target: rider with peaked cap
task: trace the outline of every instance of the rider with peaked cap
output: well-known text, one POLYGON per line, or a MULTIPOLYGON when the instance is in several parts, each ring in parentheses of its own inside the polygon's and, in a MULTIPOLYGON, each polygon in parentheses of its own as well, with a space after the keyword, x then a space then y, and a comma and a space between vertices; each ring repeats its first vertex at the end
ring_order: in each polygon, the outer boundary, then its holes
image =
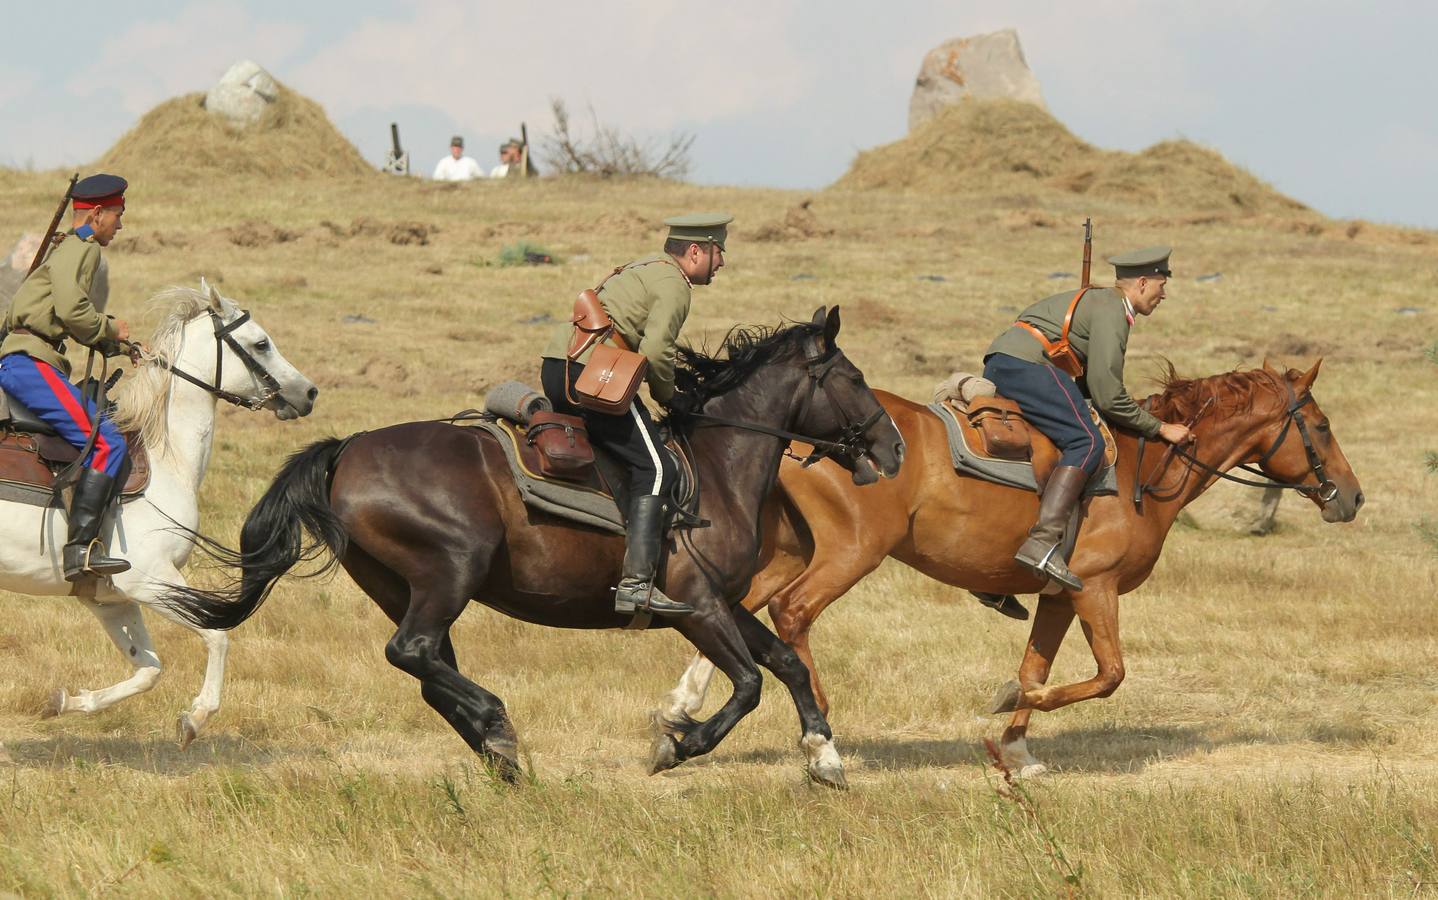
MULTIPOLYGON (((568 400, 588 354, 565 366, 573 326, 567 323, 558 327, 543 354, 542 386, 556 412, 583 417, 591 441, 625 464, 630 472, 630 499, 626 525, 626 551, 615 600, 616 612, 629 613, 644 611, 663 616, 681 616, 693 613, 693 607, 666 597, 654 584, 661 551, 664 504, 677 475, 647 408, 637 396, 625 414, 611 415, 578 406, 568 400)), ((734 217, 724 213, 700 213, 666 219, 669 230, 663 252, 631 262, 605 281, 597 295, 620 337, 648 359, 646 382, 654 402, 664 404, 673 396, 677 338, 689 312, 692 286, 709 284, 723 265, 727 227, 734 217)))
POLYGON ((72 368, 64 355, 66 338, 111 357, 123 353, 119 342, 129 340, 128 323, 103 314, 108 295, 108 280, 101 254, 122 228, 127 182, 119 176, 98 173, 77 182, 73 190, 73 224, 15 294, 6 323, 9 332, 0 348, 0 389, 51 427, 68 442, 81 450, 90 440, 92 423, 98 423, 92 451, 84 460, 69 512, 68 539, 63 551, 64 577, 71 582, 86 576, 108 576, 129 570, 129 563, 108 556, 98 537, 102 518, 113 497, 121 490, 128 467, 126 442, 117 429, 68 379, 72 368))
POLYGON ((1150 247, 1110 257, 1116 276, 1115 287, 1087 289, 1075 307, 1067 338, 1083 366, 1077 379, 1050 362, 1040 338, 1051 343, 1059 340, 1074 295, 1064 292, 1039 301, 1022 312, 1016 323, 995 339, 986 352, 984 374, 1002 395, 1017 402, 1025 418, 1056 444, 1062 455, 1042 492, 1038 520, 1014 558, 1039 577, 1076 591, 1083 589, 1082 581, 1070 572, 1059 548, 1070 516, 1080 501, 1085 485, 1104 460, 1103 438, 1088 414, 1085 397, 1091 398, 1099 413, 1110 423, 1152 438, 1180 444, 1190 437, 1187 426, 1163 422, 1139 406, 1125 389, 1123 374, 1128 335, 1137 315, 1150 316, 1165 298, 1170 247, 1150 247))

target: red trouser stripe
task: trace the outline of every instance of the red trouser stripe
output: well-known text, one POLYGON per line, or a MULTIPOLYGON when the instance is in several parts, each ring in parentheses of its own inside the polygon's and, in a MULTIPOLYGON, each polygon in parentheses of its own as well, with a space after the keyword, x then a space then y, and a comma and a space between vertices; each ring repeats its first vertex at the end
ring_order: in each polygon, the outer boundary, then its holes
MULTIPOLYGON (((34 360, 35 368, 42 376, 64 409, 87 440, 90 435, 91 425, 89 417, 83 408, 76 400, 70 389, 70 385, 49 364, 39 360, 34 360)), ((93 455, 89 467, 101 471, 105 469, 111 449, 102 432, 101 433, 96 435, 93 455)))

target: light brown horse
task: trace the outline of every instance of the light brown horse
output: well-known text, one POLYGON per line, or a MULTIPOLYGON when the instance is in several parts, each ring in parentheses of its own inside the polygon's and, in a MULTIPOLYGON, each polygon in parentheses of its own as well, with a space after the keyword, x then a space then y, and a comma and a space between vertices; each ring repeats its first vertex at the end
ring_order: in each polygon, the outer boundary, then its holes
MULTIPOLYGON (((1351 522, 1364 501, 1360 486, 1311 391, 1322 360, 1306 373, 1265 367, 1184 381, 1170 374, 1162 393, 1147 402, 1163 421, 1195 421, 1192 449, 1167 453, 1167 444, 1149 444, 1142 457, 1142 483, 1155 486, 1137 507, 1133 498, 1139 458, 1137 436, 1116 431, 1118 494, 1087 499, 1080 536, 1069 567, 1084 580, 1084 591, 1041 595, 1018 679, 1000 688, 990 711, 1014 713, 1001 741, 1005 761, 1015 772, 1032 775, 1044 770, 1026 746, 1027 725, 1033 709, 1048 711, 1076 702, 1111 695, 1125 677, 1118 625, 1118 595, 1134 590, 1149 577, 1178 512, 1232 468, 1245 463, 1311 497, 1329 522, 1351 522), (1053 661, 1075 615, 1098 663, 1096 676, 1079 683, 1044 687, 1053 661)), ((763 565, 743 603, 751 612, 767 606, 780 638, 794 648, 810 669, 815 694, 824 711, 829 710, 808 643, 808 631, 818 615, 890 555, 945 584, 989 593, 1035 593, 1043 585, 1011 559, 1037 514, 1038 498, 1033 493, 955 474, 942 421, 923 405, 876 390, 907 443, 908 455, 898 478, 859 490, 838 466, 782 466, 779 487, 766 511, 763 565)), ((666 700, 669 715, 699 710, 712 668, 698 656, 666 700)))

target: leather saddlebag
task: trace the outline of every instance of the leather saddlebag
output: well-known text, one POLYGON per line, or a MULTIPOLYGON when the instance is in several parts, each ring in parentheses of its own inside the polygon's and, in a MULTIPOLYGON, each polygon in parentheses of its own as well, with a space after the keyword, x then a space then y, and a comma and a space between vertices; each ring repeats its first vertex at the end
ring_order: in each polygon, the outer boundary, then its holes
POLYGON ((572 401, 583 407, 607 414, 625 414, 647 373, 648 359, 641 354, 629 350, 615 330, 612 321, 600 302, 596 289, 582 291, 575 303, 572 321, 575 329, 568 348, 568 360, 575 361, 588 349, 590 355, 574 386, 572 401), (607 344, 606 340, 613 340, 618 346, 607 344))
POLYGON ((533 413, 526 435, 527 442, 538 448, 541 474, 551 477, 564 478, 582 477, 581 473, 594 464, 595 458, 583 420, 578 417, 543 411, 533 413))
POLYGON ((1002 397, 975 398, 969 405, 968 416, 970 422, 982 435, 987 454, 992 457, 1013 460, 1027 460, 1031 458, 1030 432, 1015 403, 1002 397))

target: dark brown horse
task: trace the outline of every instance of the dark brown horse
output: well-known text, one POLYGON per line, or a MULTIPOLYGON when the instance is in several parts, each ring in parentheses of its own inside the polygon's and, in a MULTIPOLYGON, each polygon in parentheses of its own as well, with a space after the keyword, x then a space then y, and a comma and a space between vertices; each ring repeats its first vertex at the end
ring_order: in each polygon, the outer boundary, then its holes
MULTIPOLYGON (((255 611, 281 576, 299 561, 329 554, 399 627, 385 648, 388 661, 422 681, 422 696, 501 776, 513 781, 518 773, 515 733, 499 698, 460 674, 448 630, 472 599, 523 621, 554 627, 620 629, 630 618, 614 613, 612 595, 623 555, 623 538, 526 508, 514 487, 504 453, 486 432, 442 422, 414 422, 314 444, 291 457, 245 522, 238 556, 239 582, 230 592, 173 591, 168 600, 178 613, 209 628, 233 628, 255 611)), ((842 787, 845 780, 829 727, 812 693, 808 671, 796 655, 739 603, 758 565, 760 511, 776 480, 782 455, 796 432, 817 440, 859 483, 897 474, 904 451, 903 440, 858 371, 837 346, 838 312, 820 309, 812 323, 730 332, 719 358, 683 348, 668 424, 689 442, 700 488, 697 514, 713 524, 681 533, 664 573, 663 590, 694 605, 696 613, 671 624, 731 678, 735 692, 721 710, 703 723, 683 716, 662 722, 651 763, 654 772, 710 751, 759 701, 761 680, 756 661, 785 682, 798 709, 811 775, 820 782, 842 787)))
MULTIPOLYGON (((1001 742, 1005 760, 1014 771, 1035 774, 1043 768, 1027 751, 1026 736, 1030 714, 1113 693, 1125 676, 1118 629, 1118 596, 1138 588, 1151 573, 1179 511, 1236 465, 1252 463, 1274 480, 1298 488, 1318 505, 1326 522, 1351 522, 1363 502, 1360 486, 1310 389, 1320 369, 1281 372, 1265 367, 1188 381, 1170 377, 1164 391, 1147 402, 1163 421, 1196 421, 1194 450, 1169 454, 1162 445, 1147 447, 1140 474, 1137 437, 1118 432, 1118 496, 1095 497, 1085 503, 1085 518, 1070 568, 1084 580, 1084 591, 1041 596, 1018 680, 1002 687, 991 711, 1014 713, 1001 742), (1098 670, 1093 678, 1074 684, 1044 687, 1052 662, 1075 615, 1091 647, 1098 670), (1139 477, 1156 488, 1137 507, 1133 490, 1139 477)), ((767 606, 780 638, 795 649, 814 674, 814 690, 825 712, 829 711, 809 646, 808 631, 819 614, 890 555, 946 584, 990 593, 1034 593, 1042 585, 1011 559, 1037 513, 1035 494, 954 473, 943 423, 928 408, 881 391, 877 394, 905 437, 910 454, 898 478, 860 492, 850 489, 832 466, 781 467, 780 485, 766 511, 764 564, 743 604, 753 612, 767 606)), ((698 657, 665 702, 670 716, 698 712, 712 669, 698 657)))

